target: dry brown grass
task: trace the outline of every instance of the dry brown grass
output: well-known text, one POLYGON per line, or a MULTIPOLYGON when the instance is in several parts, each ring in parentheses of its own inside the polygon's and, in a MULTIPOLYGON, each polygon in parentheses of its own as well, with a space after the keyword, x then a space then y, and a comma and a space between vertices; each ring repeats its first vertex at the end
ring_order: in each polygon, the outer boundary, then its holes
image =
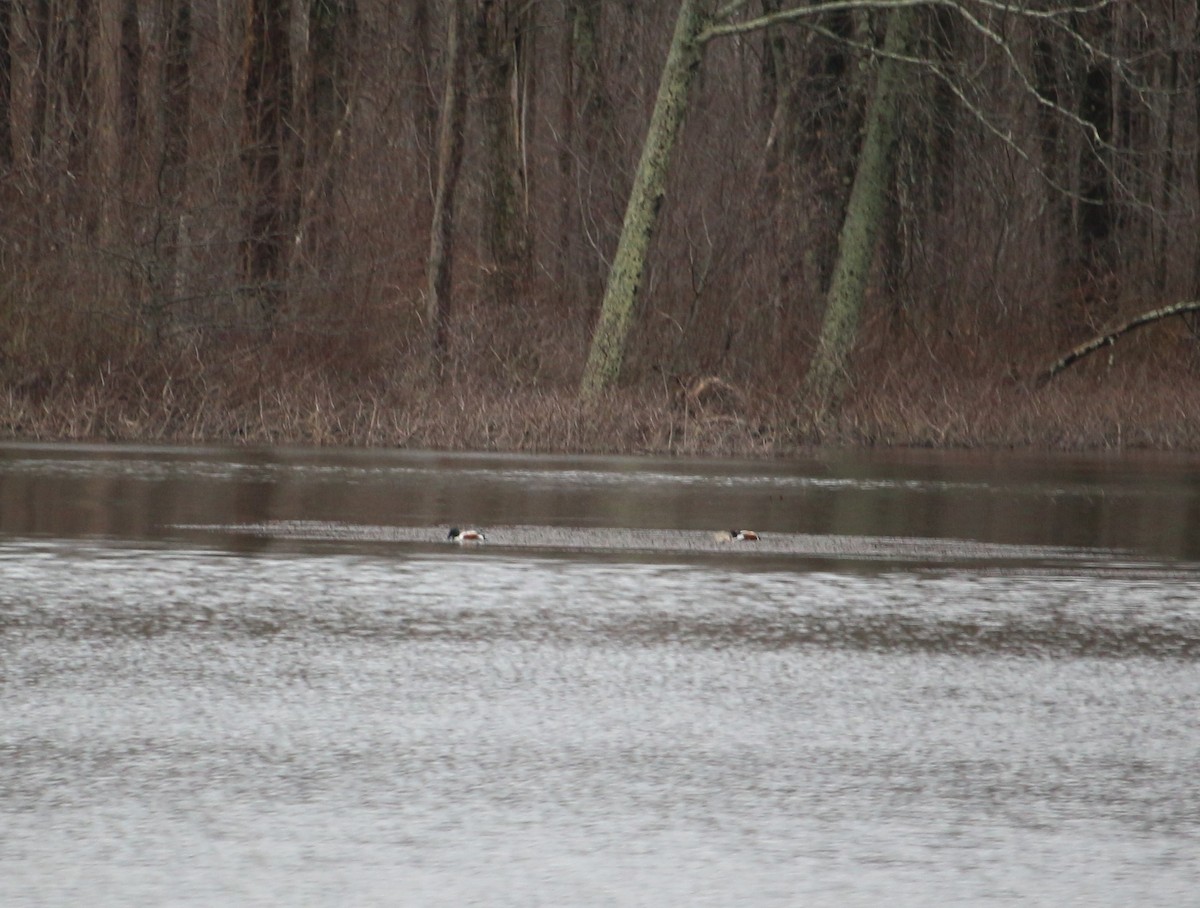
POLYGON ((665 376, 652 368, 600 402, 585 406, 576 401, 573 369, 586 339, 577 331, 531 341, 532 331, 496 332, 481 324, 461 335, 443 382, 433 383, 418 352, 399 332, 323 335, 278 331, 269 343, 253 336, 223 337, 204 345, 178 344, 167 356, 142 345, 77 359, 69 369, 53 369, 46 359, 21 364, 10 358, 0 389, 0 436, 12 439, 330 445, 519 451, 774 456, 815 445, 1092 449, 1142 448, 1200 450, 1200 382, 1196 382, 1193 343, 1186 335, 1150 334, 1074 368, 1039 391, 1028 381, 1056 350, 985 338, 942 337, 937 343, 881 321, 866 327, 858 365, 860 379, 835 423, 814 429, 801 403, 798 363, 790 381, 772 377, 770 386, 748 375, 665 376))

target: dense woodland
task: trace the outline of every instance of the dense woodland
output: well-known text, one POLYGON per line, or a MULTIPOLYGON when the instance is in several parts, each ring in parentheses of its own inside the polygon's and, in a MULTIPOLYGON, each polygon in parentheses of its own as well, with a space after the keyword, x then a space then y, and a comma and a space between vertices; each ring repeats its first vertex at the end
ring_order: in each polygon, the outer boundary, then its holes
POLYGON ((1039 388, 1035 376, 1069 348, 1139 313, 1200 297, 1200 14, 1181 0, 292 0, 0 0, 0 432, 11 437, 98 437, 769 453, 814 440, 906 444, 1199 447, 1200 349, 1188 312, 1149 324, 1039 388))

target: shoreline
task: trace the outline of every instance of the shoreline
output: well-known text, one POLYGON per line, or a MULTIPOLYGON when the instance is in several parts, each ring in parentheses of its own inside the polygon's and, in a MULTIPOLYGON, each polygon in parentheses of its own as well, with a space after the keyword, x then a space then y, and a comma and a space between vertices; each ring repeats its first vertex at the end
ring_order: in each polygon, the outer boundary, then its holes
POLYGON ((98 442, 335 447, 580 455, 637 455, 769 458, 794 456, 816 448, 1073 452, 1154 451, 1200 453, 1200 425, 1187 414, 1200 412, 1200 391, 1166 374, 1099 381, 1084 375, 1069 377, 1041 390, 983 379, 907 389, 877 388, 851 395, 835 422, 817 432, 789 392, 766 393, 721 382, 727 393, 702 400, 646 384, 627 386, 597 402, 580 404, 572 387, 511 388, 481 387, 458 381, 401 392, 394 386, 372 386, 318 376, 253 388, 178 381, 169 375, 159 383, 72 382, 45 389, 0 391, 0 439, 13 442, 98 442))

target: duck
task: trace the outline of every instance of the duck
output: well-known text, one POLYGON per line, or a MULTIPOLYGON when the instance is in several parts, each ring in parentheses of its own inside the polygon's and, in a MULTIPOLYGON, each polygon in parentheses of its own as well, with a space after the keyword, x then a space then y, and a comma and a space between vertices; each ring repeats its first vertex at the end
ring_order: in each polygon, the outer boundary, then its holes
POLYGON ((728 531, 728 539, 735 541, 759 541, 759 535, 754 530, 736 529, 732 529, 728 531))
POLYGON ((481 531, 474 529, 461 529, 457 527, 451 527, 447 536, 447 540, 461 544, 466 543, 477 543, 485 541, 486 537, 481 531))

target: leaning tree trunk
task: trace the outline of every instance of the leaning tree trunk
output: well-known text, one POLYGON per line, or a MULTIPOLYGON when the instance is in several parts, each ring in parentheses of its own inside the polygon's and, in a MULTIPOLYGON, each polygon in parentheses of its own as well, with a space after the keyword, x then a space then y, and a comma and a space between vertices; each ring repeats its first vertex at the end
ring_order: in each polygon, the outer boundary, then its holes
POLYGON ((1178 315, 1182 316, 1193 315, 1200 311, 1200 301, 1192 300, 1171 305, 1139 314, 1105 333, 1096 336, 1074 348, 1036 376, 1035 384, 1039 389, 1061 372, 1079 360, 1106 346, 1111 346, 1123 335, 1158 321, 1178 315))
POLYGON ((820 420, 836 409, 849 381, 848 361, 855 342, 859 320, 885 208, 886 194, 894 163, 900 105, 900 57, 908 50, 914 14, 907 8, 897 8, 890 13, 882 61, 867 117, 866 130, 843 224, 822 327, 815 354, 806 379, 806 390, 820 420))
POLYGON ((618 246, 610 272, 598 322, 581 384, 580 395, 584 398, 594 397, 612 385, 618 378, 645 268, 647 252, 664 195, 670 155, 685 118, 689 90, 702 57, 701 30, 706 23, 702 0, 682 0, 672 41, 662 76, 646 139, 627 206, 618 246))

